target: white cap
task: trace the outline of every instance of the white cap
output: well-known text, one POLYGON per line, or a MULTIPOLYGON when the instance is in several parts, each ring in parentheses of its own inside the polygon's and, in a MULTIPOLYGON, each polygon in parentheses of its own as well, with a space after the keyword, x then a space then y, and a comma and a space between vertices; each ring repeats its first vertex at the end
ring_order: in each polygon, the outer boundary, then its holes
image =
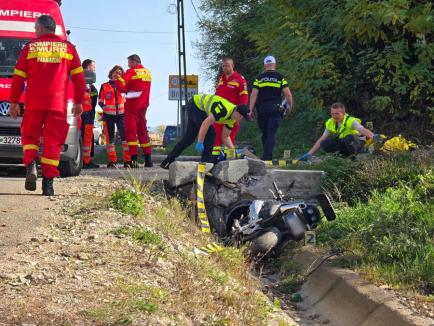
POLYGON ((272 56, 270 55, 266 57, 265 56, 264 63, 265 64, 274 64, 276 63, 276 59, 272 56))

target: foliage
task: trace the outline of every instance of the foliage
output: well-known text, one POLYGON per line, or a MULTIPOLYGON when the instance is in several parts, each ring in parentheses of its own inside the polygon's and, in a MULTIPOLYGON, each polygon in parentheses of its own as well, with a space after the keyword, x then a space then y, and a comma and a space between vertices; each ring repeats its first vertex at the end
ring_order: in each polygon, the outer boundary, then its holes
MULTIPOLYGON (((376 127, 383 132, 402 133, 406 136, 417 136, 421 141, 434 137, 430 132, 434 123, 434 70, 432 65, 434 58, 434 10, 432 2, 427 0, 370 1, 366 0, 333 0, 326 2, 318 0, 305 1, 299 0, 252 0, 243 2, 215 0, 203 0, 201 8, 204 14, 199 25, 203 32, 202 39, 197 45, 207 68, 213 78, 217 76, 218 60, 223 55, 230 55, 234 57, 238 69, 250 82, 261 69, 263 56, 271 53, 277 57, 278 68, 287 78, 295 100, 295 107, 300 111, 320 111, 337 101, 345 103, 352 114, 374 122, 376 127)), ((303 123, 304 128, 310 127, 309 123, 303 123)), ((287 134, 293 131, 286 128, 287 134)))
POLYGON ((111 199, 112 206, 126 214, 130 214, 134 216, 138 216, 142 215, 143 211, 143 198, 142 194, 133 192, 129 190, 120 189, 112 194, 111 199))
POLYGON ((427 174, 419 174, 412 186, 402 183, 385 191, 374 191, 367 203, 357 203, 354 208, 347 207, 340 209, 338 219, 333 223, 325 223, 318 228, 319 241, 333 247, 353 251, 361 257, 360 267, 367 272, 367 275, 381 280, 386 283, 415 288, 423 293, 434 294, 434 245, 433 241, 434 231, 434 171, 430 170, 427 174))
POLYGON ((415 186, 419 181, 420 176, 434 171, 434 156, 432 151, 417 150, 413 152, 385 154, 368 159, 359 161, 354 161, 336 156, 325 157, 320 163, 308 165, 303 165, 296 167, 302 169, 307 169, 322 170, 326 172, 326 177, 323 181, 324 190, 336 201, 343 201, 352 204, 358 201, 366 201, 374 191, 381 193, 386 191, 390 187, 397 186, 401 184, 411 187, 415 186))

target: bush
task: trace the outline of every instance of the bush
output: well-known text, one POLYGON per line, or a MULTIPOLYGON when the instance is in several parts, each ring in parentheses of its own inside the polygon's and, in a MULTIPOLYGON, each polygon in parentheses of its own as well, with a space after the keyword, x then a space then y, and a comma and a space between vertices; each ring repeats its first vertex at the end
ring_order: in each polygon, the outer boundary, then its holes
POLYGON ((427 173, 412 177, 411 185, 402 181, 396 187, 390 188, 385 191, 375 191, 366 203, 359 202, 353 207, 344 207, 338 211, 339 217, 334 223, 328 223, 321 225, 318 229, 318 238, 319 242, 335 248, 350 250, 361 256, 360 267, 373 277, 387 283, 415 288, 428 294, 434 293, 434 185, 434 169, 427 173))
POLYGON ((416 185, 419 181, 419 176, 434 170, 434 159, 433 152, 420 150, 413 152, 383 154, 372 159, 354 162, 348 159, 336 156, 328 157, 318 164, 304 165, 300 166, 301 169, 312 169, 325 171, 327 176, 323 181, 323 186, 326 192, 336 201, 344 201, 348 203, 353 204, 360 200, 365 202, 374 191, 383 192, 389 188, 402 184, 412 187, 416 185))
POLYGON ((136 217, 142 215, 143 211, 143 197, 140 193, 136 193, 129 190, 125 190, 121 189, 116 191, 111 197, 111 202, 114 208, 117 209, 126 214, 130 214, 136 217))

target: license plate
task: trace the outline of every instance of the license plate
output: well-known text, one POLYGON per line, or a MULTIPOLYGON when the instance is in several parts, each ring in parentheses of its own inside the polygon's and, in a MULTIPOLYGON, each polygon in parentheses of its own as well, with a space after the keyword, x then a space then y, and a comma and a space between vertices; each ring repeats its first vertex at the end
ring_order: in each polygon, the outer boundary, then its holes
POLYGON ((0 144, 17 145, 21 145, 21 137, 19 136, 0 136, 0 144))

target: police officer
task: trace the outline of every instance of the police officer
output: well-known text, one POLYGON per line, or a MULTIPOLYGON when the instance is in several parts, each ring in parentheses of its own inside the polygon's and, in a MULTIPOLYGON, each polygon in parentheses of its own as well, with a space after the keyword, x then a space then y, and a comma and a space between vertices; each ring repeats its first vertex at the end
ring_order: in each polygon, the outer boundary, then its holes
POLYGON ((27 81, 25 101, 25 112, 21 126, 22 143, 24 152, 23 161, 27 170, 25 185, 25 190, 36 191, 37 171, 37 161, 39 157, 40 139, 43 135, 44 146, 40 160, 42 171, 42 194, 48 196, 54 195, 53 178, 59 175, 58 167, 62 146, 65 142, 69 128, 67 121, 67 104, 68 82, 71 77, 74 87, 74 103, 72 111, 75 115, 80 115, 82 111, 82 104, 85 88, 83 69, 80 63, 80 59, 74 46, 63 38, 55 35, 56 23, 50 15, 42 15, 36 20, 35 29, 37 38, 26 44, 21 53, 15 68, 11 87, 10 102, 10 115, 15 119, 20 113, 19 101, 27 81), (42 53, 40 48, 45 49, 42 53))
POLYGON ((197 136, 197 142, 195 147, 196 151, 202 154, 201 162, 212 162, 212 150, 215 136, 215 132, 212 126, 214 123, 223 124, 222 140, 228 148, 235 148, 230 137, 231 130, 238 121, 238 123, 244 118, 249 121, 249 113, 247 105, 236 105, 223 98, 216 95, 205 94, 203 95, 194 95, 192 99, 187 103, 187 112, 188 116, 186 132, 180 141, 176 144, 174 148, 161 164, 160 167, 168 169, 170 164, 182 153, 182 151, 193 143, 197 136))
POLYGON ((264 72, 258 75, 254 81, 250 99, 250 116, 254 117, 253 110, 256 104, 258 125, 262 133, 263 155, 262 160, 271 160, 273 150, 275 143, 275 138, 278 127, 284 115, 290 112, 293 102, 291 93, 288 84, 283 75, 276 71, 276 61, 274 57, 270 55, 264 59, 264 72), (282 92, 287 102, 287 107, 283 111, 281 108, 282 92))

